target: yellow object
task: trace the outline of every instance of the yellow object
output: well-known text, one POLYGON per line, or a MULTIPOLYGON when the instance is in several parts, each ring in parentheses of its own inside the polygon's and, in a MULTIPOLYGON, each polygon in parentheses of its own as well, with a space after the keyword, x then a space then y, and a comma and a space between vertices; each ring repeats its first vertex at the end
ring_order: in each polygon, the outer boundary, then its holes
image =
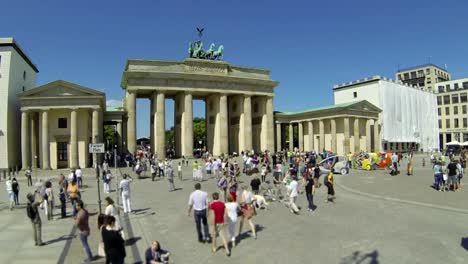
POLYGON ((371 166, 369 158, 365 159, 362 161, 362 168, 367 170, 371 170, 371 166))

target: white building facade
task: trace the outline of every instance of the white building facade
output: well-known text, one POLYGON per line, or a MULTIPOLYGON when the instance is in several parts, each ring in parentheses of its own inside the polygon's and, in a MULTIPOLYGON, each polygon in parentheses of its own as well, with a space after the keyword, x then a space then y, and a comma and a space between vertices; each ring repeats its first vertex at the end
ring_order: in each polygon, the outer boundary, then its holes
POLYGON ((380 136, 382 143, 381 150, 386 151, 403 151, 416 150, 431 151, 439 148, 439 134, 437 112, 437 98, 435 94, 411 87, 398 82, 386 79, 379 76, 374 77, 334 86, 334 103, 339 104, 354 101, 366 100, 383 110, 379 116, 379 124, 381 125, 380 136))
POLYGON ((34 87, 36 83, 36 76, 38 69, 27 56, 13 38, 0 38, 0 97, 2 100, 0 104, 0 170, 15 170, 21 168, 21 144, 19 134, 21 134, 21 129, 20 125, 21 116, 19 103, 17 95, 34 87))

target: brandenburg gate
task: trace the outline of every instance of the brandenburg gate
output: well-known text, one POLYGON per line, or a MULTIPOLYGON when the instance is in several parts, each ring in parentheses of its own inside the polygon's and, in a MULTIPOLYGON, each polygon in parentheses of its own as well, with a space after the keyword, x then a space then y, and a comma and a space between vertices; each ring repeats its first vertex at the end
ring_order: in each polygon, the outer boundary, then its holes
POLYGON ((131 59, 127 61, 121 84, 126 93, 124 105, 128 117, 126 130, 127 150, 131 153, 136 152, 136 98, 148 98, 151 102, 151 124, 150 128, 152 152, 157 153, 158 158, 165 158, 166 154, 165 123, 165 99, 171 99, 175 101, 174 113, 175 143, 176 156, 192 156, 194 144, 193 139, 193 100, 205 100, 206 140, 207 150, 216 155, 247 150, 262 151, 267 150, 274 151, 274 136, 273 105, 274 89, 279 83, 271 79, 269 70, 236 66, 230 64, 224 61, 194 58, 188 58, 182 61, 174 61, 131 59))

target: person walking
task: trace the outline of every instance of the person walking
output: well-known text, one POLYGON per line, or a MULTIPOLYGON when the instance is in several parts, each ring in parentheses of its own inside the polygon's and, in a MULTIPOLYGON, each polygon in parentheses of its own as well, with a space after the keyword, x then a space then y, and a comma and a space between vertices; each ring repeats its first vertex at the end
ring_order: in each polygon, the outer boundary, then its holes
POLYGON ((111 181, 112 175, 110 170, 106 170, 108 171, 104 171, 103 176, 103 185, 104 193, 109 194, 111 190, 111 181))
POLYGON ((131 208, 130 197, 130 183, 131 183, 133 179, 127 174, 124 174, 122 179, 119 185, 119 188, 121 192, 122 201, 124 210, 124 213, 130 213, 132 212, 131 208))
POLYGON ((10 204, 9 207, 10 210, 13 210, 15 206, 13 205, 15 204, 14 197, 13 187, 12 185, 13 183, 11 177, 9 177, 5 184, 6 184, 6 191, 8 195, 10 204))
POLYGON ((41 203, 37 201, 36 202, 35 195, 31 193, 27 193, 27 199, 28 201, 26 209, 28 218, 30 219, 32 224, 33 230, 33 235, 36 247, 37 246, 43 246, 44 244, 42 240, 41 234, 42 235, 41 229, 42 225, 40 215, 38 209, 41 203))
POLYGON ((259 194, 260 186, 262 182, 261 182, 259 178, 258 180, 257 174, 253 174, 253 178, 250 183, 251 188, 253 193, 256 195, 258 195, 259 194))
POLYGON ((48 180, 45 184, 46 190, 45 188, 45 192, 47 199, 47 219, 49 220, 53 220, 53 216, 54 200, 54 195, 52 187, 52 183, 49 181, 48 180))
POLYGON ((75 171, 75 173, 77 181, 78 187, 81 188, 83 187, 82 171, 80 167, 78 167, 75 171))
POLYGON ((156 174, 156 170, 157 170, 155 162, 152 162, 150 165, 150 169, 152 180, 153 181, 155 181, 156 174))
POLYGON ((297 205, 296 206, 296 202, 299 192, 299 185, 297 180, 298 180, 297 176, 293 176, 291 181, 288 186, 289 200, 289 206, 291 213, 297 214, 299 213, 299 209, 297 205))
POLYGON ((314 179, 312 175, 310 174, 312 173, 308 173, 305 179, 306 183, 305 184, 305 192, 308 203, 308 211, 312 213, 316 207, 315 206, 313 202, 313 197, 314 179))
POLYGON ((64 188, 60 187, 59 192, 59 198, 61 205, 61 218, 66 218, 66 196, 64 188))
POLYGON ((225 205, 226 209, 226 218, 228 223, 229 237, 231 241, 232 247, 235 247, 236 243, 235 229, 237 221, 238 213, 240 210, 238 205, 235 201, 231 195, 228 195, 227 202, 225 205))
POLYGON ((255 208, 253 204, 254 200, 254 195, 248 190, 246 186, 241 186, 242 192, 240 196, 240 200, 241 216, 239 227, 239 231, 238 235, 239 237, 242 231, 244 221, 247 220, 249 225, 251 229, 251 235, 255 238, 253 239, 257 239, 255 227, 255 225, 253 222, 253 217, 255 214, 255 208))
POLYGON ((197 179, 198 163, 196 160, 194 160, 192 165, 193 171, 193 175, 192 173, 193 179, 193 181, 196 181, 197 179))
POLYGON ((214 253, 217 251, 216 238, 218 235, 221 237, 227 256, 230 256, 230 252, 225 235, 225 226, 224 222, 225 208, 225 204, 219 200, 219 193, 215 192, 212 194, 213 202, 209 205, 213 225, 212 230, 212 252, 214 253))
POLYGON ((207 218, 208 194, 201 190, 201 183, 196 183, 194 187, 196 189, 190 195, 188 204, 189 206, 188 211, 188 215, 190 218, 193 209, 194 218, 196 226, 198 237, 198 241, 201 243, 209 242, 210 240, 208 229, 207 218), (202 231, 202 224, 203 226, 203 234, 202 231))
POLYGON ((105 200, 107 204, 106 208, 105 209, 104 214, 108 216, 113 216, 115 219, 114 229, 119 232, 123 239, 125 239, 125 237, 122 226, 121 226, 117 209, 115 205, 114 200, 109 197, 106 197, 105 200))
POLYGON ((19 205, 19 191, 20 189, 18 181, 17 182, 16 178, 13 178, 12 181, 12 188, 14 196, 14 199, 15 205, 19 205))
POLYGON ((398 155, 395 153, 393 153, 391 157, 392 164, 394 168, 394 172, 396 174, 394 175, 399 174, 398 168, 399 160, 398 155))
POLYGON ((104 249, 106 257, 106 264, 123 264, 126 256, 125 246, 125 242, 118 231, 115 230, 115 224, 116 220, 114 216, 108 215, 105 219, 105 227, 101 229, 102 238, 104 245, 104 249))
POLYGON ((332 172, 330 172, 324 179, 324 183, 328 189, 327 198, 326 202, 331 202, 335 203, 335 199, 336 199, 335 195, 334 186, 334 176, 332 172))
POLYGON ((32 172, 30 167, 29 166, 25 172, 25 175, 27 179, 28 186, 33 186, 32 179, 32 172))
POLYGON ((75 218, 75 224, 79 231, 79 236, 84 250, 87 257, 84 261, 85 262, 90 262, 93 260, 93 256, 90 248, 88 242, 88 238, 90 234, 89 219, 89 215, 88 211, 84 208, 84 204, 82 200, 78 200, 76 203, 76 207, 78 211, 75 218))
POLYGON ((183 180, 182 175, 182 166, 180 161, 178 164, 178 177, 181 182, 183 180))
POLYGON ((76 204, 79 199, 81 199, 80 195, 80 191, 76 183, 76 180, 73 180, 69 186, 68 184, 68 187, 67 192, 72 205, 73 213, 73 217, 75 217, 77 213, 77 211, 76 204))
POLYGON ((169 192, 173 192, 175 190, 174 179, 174 172, 172 166, 169 164, 166 169, 166 176, 169 183, 169 192))

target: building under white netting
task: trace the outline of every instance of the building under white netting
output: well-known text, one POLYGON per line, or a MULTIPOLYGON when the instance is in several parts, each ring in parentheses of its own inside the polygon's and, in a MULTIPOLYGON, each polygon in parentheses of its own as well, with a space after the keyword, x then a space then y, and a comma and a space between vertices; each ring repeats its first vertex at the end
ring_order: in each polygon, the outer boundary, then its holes
POLYGON ((382 150, 386 151, 390 150, 405 151, 412 149, 427 151, 431 151, 439 148, 439 136, 436 95, 432 93, 423 91, 416 88, 405 85, 399 82, 377 76, 374 77, 334 86, 334 100, 335 104, 344 103, 354 101, 366 100, 383 110, 379 115, 381 146, 382 150))

